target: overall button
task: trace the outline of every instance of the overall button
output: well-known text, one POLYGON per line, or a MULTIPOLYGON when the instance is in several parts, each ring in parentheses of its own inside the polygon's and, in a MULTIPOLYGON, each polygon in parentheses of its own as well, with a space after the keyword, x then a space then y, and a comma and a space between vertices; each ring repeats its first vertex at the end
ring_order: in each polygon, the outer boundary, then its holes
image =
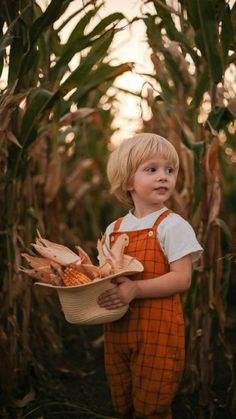
POLYGON ((148 233, 148 236, 151 237, 155 234, 154 233, 151 229, 148 233))

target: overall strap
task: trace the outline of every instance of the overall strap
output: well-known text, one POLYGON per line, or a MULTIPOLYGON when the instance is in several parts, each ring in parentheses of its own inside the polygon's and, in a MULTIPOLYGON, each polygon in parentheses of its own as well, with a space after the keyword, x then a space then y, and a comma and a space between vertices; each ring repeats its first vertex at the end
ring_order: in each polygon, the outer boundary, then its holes
POLYGON ((119 228, 123 219, 123 217, 121 217, 115 221, 114 225, 113 232, 118 232, 119 230, 119 228))
POLYGON ((157 219, 154 224, 153 223, 152 229, 155 229, 156 230, 160 223, 171 213, 173 213, 173 211, 169 209, 165 211, 157 218, 157 219))
MULTIPOLYGON (((157 219, 153 225, 152 227, 153 229, 157 229, 157 228, 162 221, 171 213, 173 213, 173 211, 169 209, 168 209, 162 213, 157 219)), ((123 219, 123 217, 121 217, 115 221, 114 225, 113 232, 118 232, 119 230, 119 228, 123 219)))

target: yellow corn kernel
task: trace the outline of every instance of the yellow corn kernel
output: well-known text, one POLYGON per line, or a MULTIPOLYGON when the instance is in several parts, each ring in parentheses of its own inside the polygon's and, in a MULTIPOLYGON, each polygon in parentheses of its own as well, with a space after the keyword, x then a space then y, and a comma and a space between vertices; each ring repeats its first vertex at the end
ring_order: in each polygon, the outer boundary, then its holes
POLYGON ((67 267, 64 272, 64 276, 63 280, 65 285, 68 286, 79 285, 91 282, 91 280, 88 276, 83 273, 79 271, 75 268, 71 267, 67 267))

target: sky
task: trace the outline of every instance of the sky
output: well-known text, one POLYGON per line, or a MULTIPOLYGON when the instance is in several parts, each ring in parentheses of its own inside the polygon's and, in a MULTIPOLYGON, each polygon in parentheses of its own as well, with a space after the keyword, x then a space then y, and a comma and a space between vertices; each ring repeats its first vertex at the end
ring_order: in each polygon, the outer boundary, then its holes
MULTIPOLYGON (((134 22, 129 29, 128 28, 119 33, 113 44, 113 49, 111 56, 119 62, 134 62, 134 71, 125 73, 115 80, 116 86, 135 92, 140 92, 144 87, 146 81, 145 77, 136 73, 151 73, 153 68, 150 57, 150 51, 147 47, 145 31, 145 26, 142 21, 134 22)), ((113 136, 113 143, 119 143, 122 139, 133 135, 141 126, 141 108, 143 117, 148 117, 148 110, 143 101, 133 95, 119 94, 120 102, 117 112, 117 116, 114 122, 114 126, 117 130, 113 136)), ((117 1, 111 0, 105 0, 105 9, 107 13, 111 13, 115 11, 121 12, 130 20, 142 14, 140 12, 144 2, 141 0, 121 0, 117 1)))
MULTIPOLYGON (((125 19, 120 24, 124 29, 116 34, 111 47, 110 57, 112 58, 111 64, 115 65, 127 62, 134 63, 133 72, 128 72, 116 78, 115 82, 115 86, 134 92, 140 92, 146 80, 143 76, 136 73, 152 72, 152 64, 150 58, 150 53, 147 48, 147 43, 145 43, 145 29, 144 25, 141 21, 135 22, 127 28, 125 19)), ((146 103, 133 95, 117 92, 114 103, 115 115, 113 127, 115 130, 112 140, 115 144, 128 137, 133 135, 141 125, 141 115, 149 117, 149 113, 146 103)), ((98 20, 112 13, 117 12, 121 12, 130 20, 140 15, 141 8, 143 8, 144 0, 104 0, 104 6, 99 11, 98 20)), ((59 26, 64 20, 74 12, 82 7, 83 0, 75 0, 71 2, 63 16, 63 18, 56 22, 55 27, 59 26)), ((68 23, 60 34, 63 43, 66 41, 78 20, 78 15, 68 23)), ((4 88, 7 78, 8 70, 5 66, 0 82, 1 88, 4 88)), ((37 2, 44 12, 51 0, 37 0, 37 2)), ((73 70, 73 65, 78 65, 79 56, 75 56, 70 64, 73 70)), ((146 6, 146 10, 150 10, 150 6, 146 6)))
MULTIPOLYGON (((111 48, 110 55, 113 65, 128 62, 134 63, 133 71, 124 73, 116 79, 114 85, 120 88, 126 89, 133 92, 140 92, 146 82, 146 78, 139 73, 145 73, 152 72, 152 64, 150 58, 150 52, 145 41, 145 27, 142 21, 138 21, 118 32, 114 39, 111 48)), ((148 119, 149 112, 145 102, 131 94, 126 94, 121 92, 117 92, 114 104, 115 112, 115 117, 113 125, 115 132, 112 138, 113 143, 117 144, 125 138, 133 135, 141 126, 141 114, 148 119)), ((105 0, 105 6, 99 12, 99 17, 102 18, 114 12, 121 12, 130 20, 140 15, 143 7, 144 0, 105 0)), ((78 8, 78 0, 71 3, 65 15, 69 15, 78 8)), ((71 21, 71 28, 67 25, 64 32, 61 33, 62 39, 66 39, 76 21, 71 21)), ((123 20, 119 26, 126 26, 123 20)), ((146 6, 146 10, 151 11, 150 6, 146 6)))
MULTIPOLYGON (((114 85, 121 88, 134 92, 145 92, 148 78, 140 73, 152 73, 153 67, 150 57, 151 52, 146 41, 145 27, 144 23, 140 20, 118 32, 115 37, 111 47, 110 55, 113 65, 128 62, 134 63, 133 72, 127 72, 120 76, 116 79, 114 85)), ((142 118, 149 119, 150 115, 150 111, 147 106, 146 102, 131 94, 126 94, 118 91, 114 102, 115 116, 113 126, 115 132, 112 138, 113 143, 117 144, 125 138, 133 135, 137 130, 141 128, 142 118)), ((145 11, 153 12, 152 5, 149 4, 144 6, 144 0, 104 0, 104 7, 100 9, 98 19, 103 18, 108 15, 115 12, 121 12, 130 20, 141 15, 141 11, 143 12, 145 6, 145 11)), ((65 19, 75 11, 82 7, 84 0, 73 0, 70 4, 66 12, 61 20, 65 19)), ((73 29, 78 20, 78 16, 69 23, 61 33, 62 42, 65 42, 73 29)), ((50 0, 36 0, 44 10, 50 2, 50 0)), ((77 66, 79 57, 75 56, 71 63, 73 69, 73 61, 77 66)), ((235 0, 228 0, 231 7, 235 2, 235 0)), ((119 26, 125 26, 126 21, 122 21, 119 26)), ((175 0, 169 0, 169 2, 174 4, 175 0)), ((57 25, 61 24, 60 20, 57 25)))

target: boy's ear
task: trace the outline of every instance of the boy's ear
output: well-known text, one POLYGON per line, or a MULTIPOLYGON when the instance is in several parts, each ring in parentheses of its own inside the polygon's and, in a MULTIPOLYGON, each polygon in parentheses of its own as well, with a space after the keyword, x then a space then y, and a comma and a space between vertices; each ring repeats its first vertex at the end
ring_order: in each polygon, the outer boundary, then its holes
POLYGON ((130 178, 127 186, 127 191, 132 192, 133 190, 133 180, 131 179, 130 178))
POLYGON ((128 186, 127 189, 128 192, 132 192, 133 190, 133 186, 128 186))

